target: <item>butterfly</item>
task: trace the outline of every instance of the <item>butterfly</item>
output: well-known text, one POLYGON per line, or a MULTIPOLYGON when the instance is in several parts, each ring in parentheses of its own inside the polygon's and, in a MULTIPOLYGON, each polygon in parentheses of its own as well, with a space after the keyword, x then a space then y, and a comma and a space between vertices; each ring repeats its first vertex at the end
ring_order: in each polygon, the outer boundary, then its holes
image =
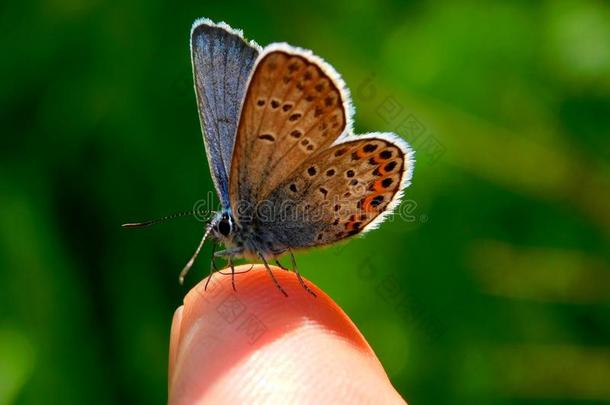
POLYGON ((209 237, 226 248, 213 254, 227 259, 234 275, 233 260, 242 258, 262 262, 278 289, 287 295, 274 276, 268 262, 290 253, 293 268, 302 286, 313 294, 298 272, 292 251, 332 244, 375 228, 398 206, 403 191, 410 183, 414 165, 414 153, 406 142, 392 133, 353 134, 352 119, 354 112, 347 87, 333 67, 310 51, 282 43, 273 43, 263 48, 254 42, 245 40, 242 32, 205 18, 194 21, 191 31, 190 43, 195 92, 206 153, 221 208, 206 225, 204 234, 194 254, 181 273, 181 282, 209 237))

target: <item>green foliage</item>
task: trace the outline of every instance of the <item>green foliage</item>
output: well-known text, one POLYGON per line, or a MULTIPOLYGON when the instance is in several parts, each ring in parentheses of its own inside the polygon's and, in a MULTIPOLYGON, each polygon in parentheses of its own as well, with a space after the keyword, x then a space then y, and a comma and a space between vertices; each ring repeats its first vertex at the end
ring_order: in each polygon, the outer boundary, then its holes
POLYGON ((412 403, 569 403, 610 401, 610 28, 610 7, 602 2, 434 2, 370 1, 255 3, 139 1, 125 2, 53 0, 45 2, 9 2, 1 6, 0 112, 3 126, 0 166, 0 403, 47 403, 51 397, 61 403, 165 403, 167 350, 171 317, 187 289, 206 274, 209 245, 183 288, 177 284, 177 274, 201 237, 202 223, 186 218, 143 232, 121 230, 119 223, 186 210, 213 189, 205 160, 192 86, 188 39, 191 22, 200 15, 228 22, 262 44, 281 40, 316 51, 342 73, 355 98, 357 131, 398 131, 418 152, 414 179, 399 216, 363 238, 332 248, 298 255, 300 271, 330 294, 355 321, 378 354, 397 389, 412 403))

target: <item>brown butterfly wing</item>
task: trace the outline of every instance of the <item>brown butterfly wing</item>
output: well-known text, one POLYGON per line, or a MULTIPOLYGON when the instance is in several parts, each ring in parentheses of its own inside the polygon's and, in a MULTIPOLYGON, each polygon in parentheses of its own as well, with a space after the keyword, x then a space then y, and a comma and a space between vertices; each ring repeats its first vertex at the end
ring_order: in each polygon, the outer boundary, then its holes
POLYGON ((279 216, 265 224, 267 230, 276 236, 282 246, 294 248, 303 248, 333 243, 344 238, 358 234, 374 227, 382 220, 384 215, 391 212, 398 203, 402 191, 409 183, 414 162, 412 152, 405 143, 390 134, 376 134, 367 136, 355 137, 318 153, 315 157, 308 159, 272 192, 268 198, 270 205, 276 207, 275 214, 279 216))
POLYGON ((308 53, 286 46, 277 45, 278 50, 268 50, 260 56, 249 83, 242 109, 233 154, 230 178, 230 193, 232 206, 236 207, 239 201, 258 202, 276 188, 283 179, 305 160, 331 145, 344 130, 348 121, 341 89, 343 83, 330 77, 333 73, 328 72, 329 67, 308 53))

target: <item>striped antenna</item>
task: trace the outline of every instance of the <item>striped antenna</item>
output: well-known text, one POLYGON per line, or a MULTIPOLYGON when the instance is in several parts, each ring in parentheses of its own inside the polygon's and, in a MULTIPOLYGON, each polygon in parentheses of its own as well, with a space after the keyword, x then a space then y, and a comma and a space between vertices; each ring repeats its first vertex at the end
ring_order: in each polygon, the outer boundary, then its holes
POLYGON ((172 214, 161 218, 145 221, 146 222, 127 223, 120 225, 124 228, 141 228, 148 227, 152 225, 164 222, 173 219, 181 217, 186 216, 194 215, 196 213, 192 210, 188 211, 185 211, 172 214))

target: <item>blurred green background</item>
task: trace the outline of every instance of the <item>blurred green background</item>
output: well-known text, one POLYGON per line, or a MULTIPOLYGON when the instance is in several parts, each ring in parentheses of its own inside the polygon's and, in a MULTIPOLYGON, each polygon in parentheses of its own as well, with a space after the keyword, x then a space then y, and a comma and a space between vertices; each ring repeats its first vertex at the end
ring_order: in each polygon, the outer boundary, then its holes
POLYGON ((202 224, 188 217, 145 231, 124 231, 118 224, 188 209, 212 188, 202 144, 192 82, 188 42, 191 22, 200 15, 226 21, 263 45, 277 40, 312 49, 341 71, 354 96, 357 131, 396 131, 418 151, 415 175, 399 217, 361 239, 331 248, 298 255, 301 272, 328 292, 354 320, 374 348, 398 390, 413 404, 610 403, 610 5, 602 1, 484 2, 323 1, 242 3, 208 2, 61 0, 21 2, 10 0, 1 4, 0 112, 2 119, 0 158, 0 403, 165 403, 167 350, 171 315, 188 289, 206 274, 210 245, 182 288, 176 276, 201 237, 202 224))

